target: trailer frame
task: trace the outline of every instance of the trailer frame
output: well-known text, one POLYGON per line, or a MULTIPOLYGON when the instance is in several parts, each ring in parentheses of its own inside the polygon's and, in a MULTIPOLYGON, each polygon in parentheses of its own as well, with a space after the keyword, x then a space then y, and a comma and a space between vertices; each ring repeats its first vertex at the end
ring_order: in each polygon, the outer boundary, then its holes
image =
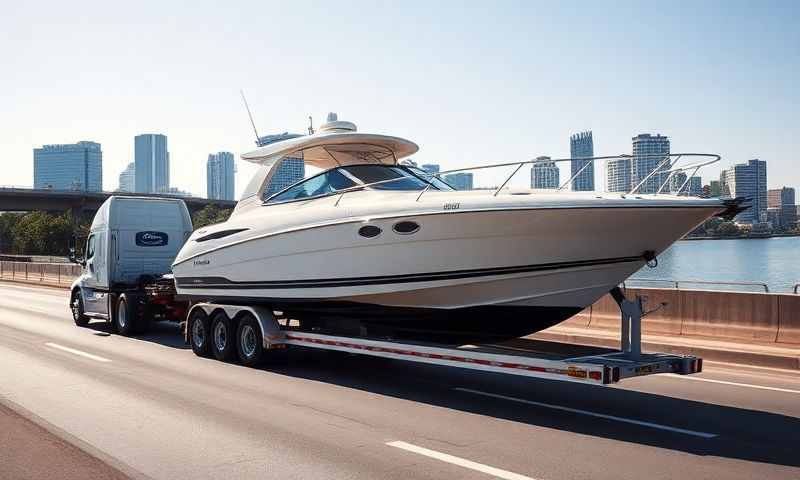
MULTIPOLYGON (((281 325, 273 311, 264 306, 234 305, 215 303, 197 303, 189 310, 187 318, 192 319, 192 313, 200 308, 207 318, 222 313, 234 322, 246 312, 255 318, 259 326, 264 350, 282 349, 289 346, 329 350, 445 366, 555 380, 598 385, 609 385, 624 379, 660 373, 691 374, 702 372, 702 358, 693 356, 658 353, 641 353, 641 321, 644 315, 642 298, 638 296, 632 301, 627 299, 619 288, 615 288, 610 292, 621 308, 620 351, 595 355, 573 356, 569 354, 570 346, 574 352, 574 345, 551 342, 562 347, 565 353, 561 356, 543 355, 539 352, 507 353, 494 346, 470 345, 457 347, 433 344, 402 342, 392 340, 344 336, 298 330, 288 325, 281 325)), ((191 325, 187 325, 187 340, 191 342, 191 325)))

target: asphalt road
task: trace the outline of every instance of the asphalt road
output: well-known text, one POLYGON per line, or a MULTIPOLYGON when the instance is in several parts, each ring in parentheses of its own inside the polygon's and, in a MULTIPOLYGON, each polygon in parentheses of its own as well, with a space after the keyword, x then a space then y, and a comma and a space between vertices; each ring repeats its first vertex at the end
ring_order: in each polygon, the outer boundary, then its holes
POLYGON ((605 479, 800 478, 800 375, 782 371, 710 364, 702 375, 689 377, 661 376, 629 380, 613 387, 597 387, 501 375, 336 353, 296 349, 279 353, 270 365, 258 370, 196 357, 183 343, 176 326, 159 324, 155 332, 139 339, 99 335, 110 330, 102 321, 80 329, 72 323, 64 290, 0 284, 0 402, 13 406, 57 434, 131 477, 166 479, 183 478, 314 478, 605 479))

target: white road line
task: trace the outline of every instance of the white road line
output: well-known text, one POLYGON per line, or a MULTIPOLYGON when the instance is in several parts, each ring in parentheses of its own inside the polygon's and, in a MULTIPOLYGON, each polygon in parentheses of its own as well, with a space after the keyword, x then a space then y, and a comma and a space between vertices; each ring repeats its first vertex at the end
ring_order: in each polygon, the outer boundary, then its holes
POLYGON ((106 358, 88 353, 75 349, 54 343, 48 342, 43 345, 60 350, 100 362, 111 362, 111 360, 106 358))
POLYGON ((517 402, 533 405, 546 408, 611 420, 626 423, 652 428, 705 438, 715 438, 719 434, 690 430, 659 424, 599 413, 556 405, 549 404, 496 394, 466 388, 456 387, 454 390, 517 402))
POLYGON ((531 477, 489 466, 458 457, 421 447, 401 441, 386 442, 386 445, 394 447, 452 464, 494 476, 498 478, 509 480, 536 480, 531 477))
POLYGON ((686 380, 699 381, 735 386, 742 387, 765 390, 782 392, 787 393, 800 394, 800 390, 795 390, 783 388, 758 385, 734 382, 702 378, 691 377, 679 375, 669 375, 669 378, 674 378, 686 380))

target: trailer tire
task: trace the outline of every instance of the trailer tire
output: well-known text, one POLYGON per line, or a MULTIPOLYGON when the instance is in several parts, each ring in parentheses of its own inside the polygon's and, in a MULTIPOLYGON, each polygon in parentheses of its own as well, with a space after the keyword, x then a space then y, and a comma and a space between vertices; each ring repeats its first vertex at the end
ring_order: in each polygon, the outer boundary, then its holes
POLYGON ((115 310, 113 317, 113 321, 114 327, 118 334, 125 336, 131 336, 137 333, 137 326, 138 322, 137 313, 137 304, 135 299, 123 293, 119 297, 116 303, 115 310))
POLYGON ((255 317, 250 312, 244 312, 240 317, 236 337, 236 348, 241 364, 248 367, 255 367, 264 362, 265 350, 263 344, 263 337, 261 332, 261 328, 255 317))
POLYGON ((85 315, 84 305, 81 292, 79 288, 76 288, 72 293, 70 301, 70 307, 75 325, 81 327, 86 327, 89 323, 90 318, 85 315))
POLYGON ((210 322, 208 317, 204 311, 200 308, 195 308, 191 313, 187 321, 187 336, 192 349, 195 354, 200 357, 211 357, 210 345, 211 341, 210 328, 210 322))
POLYGON ((211 316, 211 326, 210 347, 215 359, 226 362, 231 361, 236 357, 236 330, 233 322, 224 311, 218 311, 211 316))

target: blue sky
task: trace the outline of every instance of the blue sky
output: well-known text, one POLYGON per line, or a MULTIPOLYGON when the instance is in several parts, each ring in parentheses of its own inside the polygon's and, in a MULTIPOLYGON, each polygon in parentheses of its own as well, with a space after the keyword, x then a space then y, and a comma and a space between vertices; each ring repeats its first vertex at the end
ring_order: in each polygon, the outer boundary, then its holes
MULTIPOLYGON (((0 78, 0 143, 5 155, 0 184, 32 185, 32 149, 43 144, 95 140, 104 146, 104 188, 116 188, 118 174, 133 157, 133 137, 140 133, 164 133, 169 137, 173 185, 205 195, 205 163, 208 153, 225 150, 240 154, 253 147, 253 135, 237 92, 245 88, 262 134, 286 131, 305 132, 308 114, 319 124, 329 110, 357 124, 360 130, 399 135, 416 141, 422 148, 415 158, 421 163, 440 163, 446 168, 529 159, 540 155, 569 156, 568 135, 590 128, 594 133, 596 155, 630 153, 630 137, 646 132, 671 136, 672 150, 722 153, 722 167, 756 157, 769 161, 769 186, 800 186, 797 149, 800 64, 799 2, 464 2, 204 2, 75 2, 20 3, 5 8, 0 23, 0 54, 5 68, 0 78)), ((253 169, 240 160, 237 187, 240 192, 253 169)), ((703 172, 704 180, 718 175, 718 168, 703 172)))

